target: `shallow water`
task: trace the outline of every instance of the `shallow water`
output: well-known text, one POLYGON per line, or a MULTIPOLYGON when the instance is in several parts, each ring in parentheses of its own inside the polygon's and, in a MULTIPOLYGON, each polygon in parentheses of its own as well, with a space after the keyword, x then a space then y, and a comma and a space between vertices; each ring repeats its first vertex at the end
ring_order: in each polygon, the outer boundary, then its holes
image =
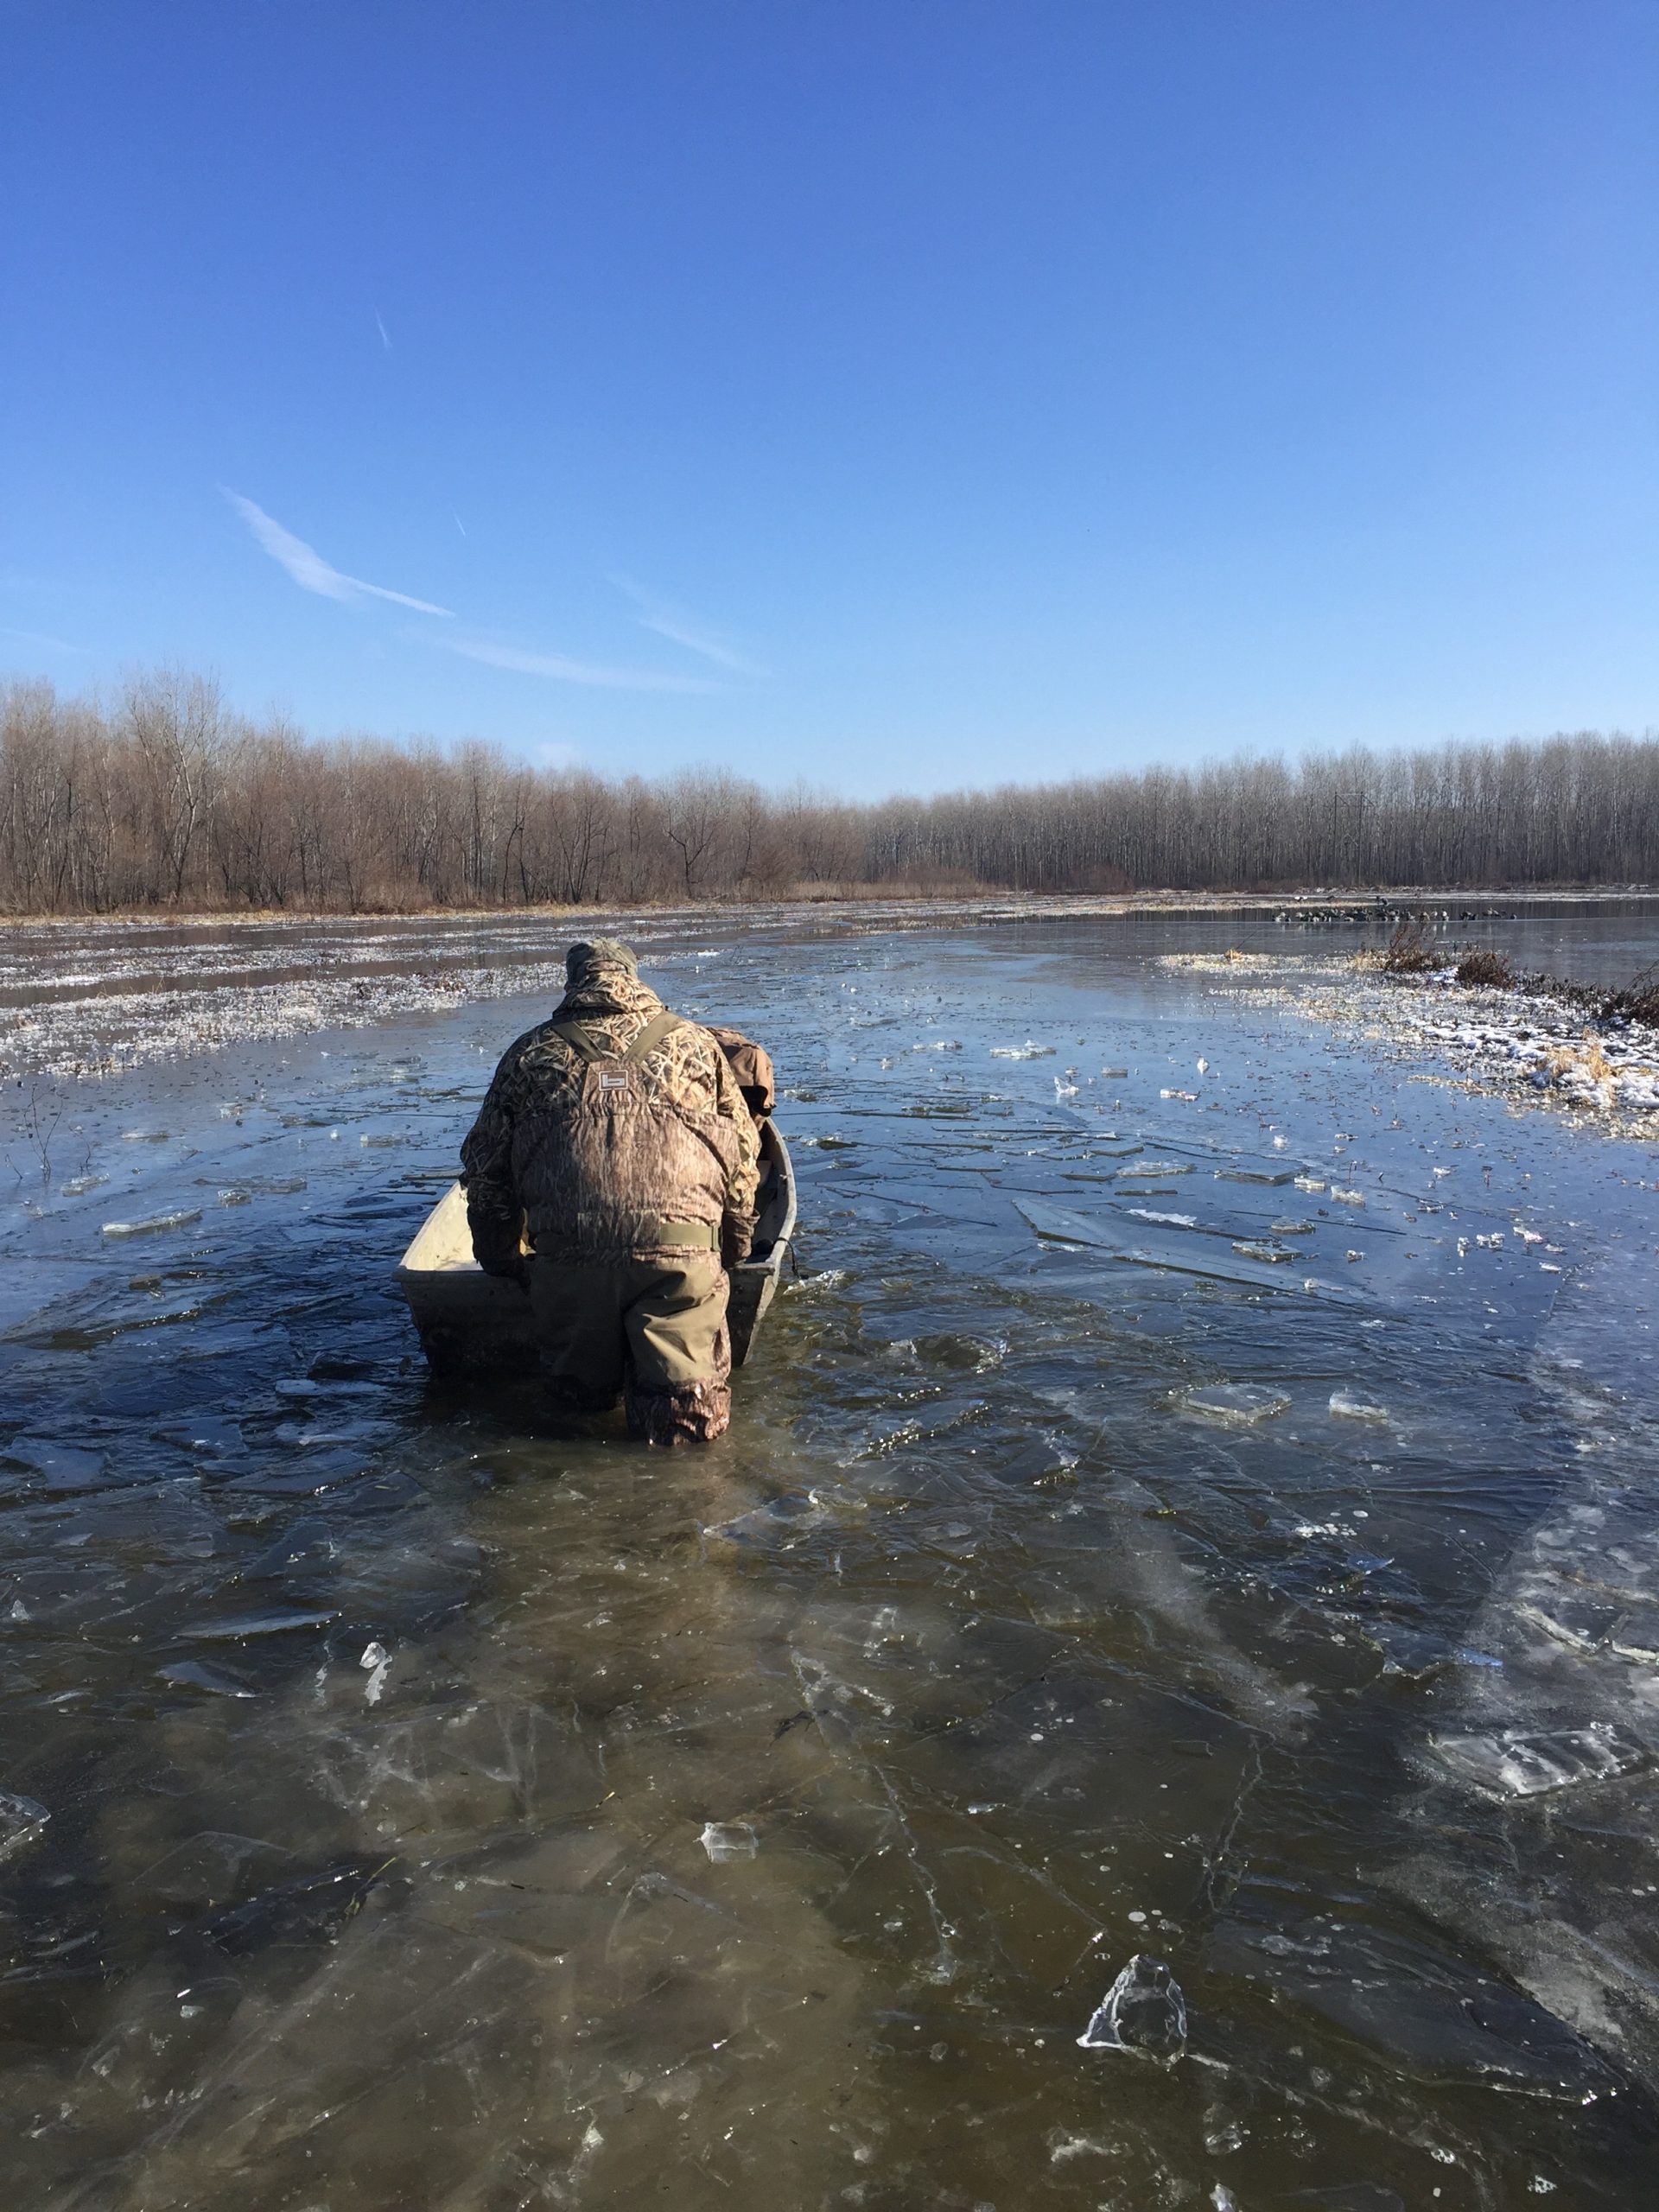
POLYGON ((1653 1981, 1654 1807, 1646 1769, 1565 1785, 1526 1808, 1466 1784, 1436 1740, 1618 1726, 1659 1745, 1650 1663, 1538 1627, 1567 1586, 1642 1590, 1652 1528, 1650 1327, 1659 1220, 1654 1160, 1566 1119, 1404 1081, 1357 1043, 1159 963, 1160 952, 1246 944, 1309 957, 1266 923, 1073 921, 918 933, 662 936, 654 978, 677 1006, 747 1025, 775 1050, 802 1191, 801 1265, 741 1378, 733 1432, 703 1453, 648 1454, 607 1423, 561 1432, 526 1388, 467 1399, 428 1381, 389 1270, 442 1185, 497 1051, 545 1004, 512 1000, 9 1091, 0 1313, 0 1655, 7 1694, 0 1790, 49 1815, 0 1813, 0 1878, 12 1952, 0 1990, 0 2166, 19 2204, 98 2209, 580 2205, 970 2207, 1636 2207, 1651 2184, 1659 2062, 1632 1990, 1653 1981), (1079 2044, 1134 1955, 1166 1964, 1181 1993, 1185 2045, 1079 2044))

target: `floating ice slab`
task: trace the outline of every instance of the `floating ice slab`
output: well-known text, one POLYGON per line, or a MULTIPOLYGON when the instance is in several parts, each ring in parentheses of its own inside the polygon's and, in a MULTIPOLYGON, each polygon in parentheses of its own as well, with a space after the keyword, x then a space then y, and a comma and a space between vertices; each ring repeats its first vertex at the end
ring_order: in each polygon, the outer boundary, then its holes
POLYGON ((1659 1606, 1647 1606, 1624 1613, 1618 1621, 1609 1637, 1613 1650, 1623 1657, 1649 1664, 1659 1665, 1659 1606))
POLYGON ((112 1222, 103 1224, 102 1234, 110 1239, 123 1239, 147 1234, 162 1232, 193 1224, 201 1220, 200 1209, 183 1209, 132 1222, 112 1222))
POLYGON ((237 1677, 199 1662, 189 1661, 170 1663, 159 1670, 159 1678, 172 1687, 198 1690, 206 1694, 239 1700, 252 1699, 256 1694, 252 1688, 237 1677))
POLYGON ((1522 1616, 1541 1629, 1558 1643, 1586 1654, 1605 1646, 1618 1617, 1616 1605, 1587 1599, 1568 1590, 1522 1601, 1519 1609, 1522 1616))
POLYGON ((1103 1217, 1085 1216, 1042 1200, 1015 1196, 1011 1202, 1039 1236, 1103 1249, 1119 1261, 1245 1286, 1303 1291, 1313 1296, 1348 1300, 1354 1296, 1311 1277, 1303 1279, 1264 1262, 1219 1254, 1209 1239, 1179 1231, 1158 1243, 1131 1236, 1123 1224, 1103 1217))
POLYGON ((709 1859, 715 1863, 753 1858, 758 1852, 759 1840, 755 1829, 747 1823, 719 1824, 709 1822, 704 1825, 699 1839, 709 1859))
POLYGON ((1333 1416, 1358 1422, 1386 1426, 1391 1418, 1388 1408, 1378 1402, 1357 1393, 1340 1389, 1332 1393, 1328 1402, 1329 1410, 1333 1416))
POLYGON ((1128 1961, 1077 2041, 1082 2048, 1121 2050, 1169 2064, 1180 2056, 1186 2044, 1187 2020, 1184 1995, 1166 1964, 1147 1955, 1136 1954, 1128 1961))
POLYGON ((329 1625, 338 1616, 332 1610, 259 1614, 200 1624, 186 1631, 193 1641, 206 1643, 231 1643, 258 1639, 281 1634, 312 1630, 329 1625))
POLYGON ((1580 1784, 1605 1781, 1638 1770, 1652 1761, 1651 1747, 1628 1731, 1607 1724, 1587 1728, 1527 1733, 1511 1729, 1492 1733, 1447 1735, 1433 1739, 1433 1746, 1442 1760, 1464 1779, 1497 1796, 1529 1797, 1580 1784))
POLYGON ((1238 1382, 1226 1382, 1196 1387, 1179 1393, 1177 1402, 1182 1410, 1230 1426, 1253 1426, 1273 1418, 1287 1410, 1292 1402, 1287 1395, 1267 1386, 1238 1382))
POLYGON ((4 1861, 27 1849, 42 1834, 51 1817, 46 1808, 30 1798, 0 1791, 0 1861, 4 1861))

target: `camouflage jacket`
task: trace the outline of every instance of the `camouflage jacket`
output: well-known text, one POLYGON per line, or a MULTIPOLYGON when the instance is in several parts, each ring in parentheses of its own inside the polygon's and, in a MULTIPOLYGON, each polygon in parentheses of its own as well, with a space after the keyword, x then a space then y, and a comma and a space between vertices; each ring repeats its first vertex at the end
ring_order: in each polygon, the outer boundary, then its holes
POLYGON ((554 1025, 575 1020, 595 1046, 620 1057, 664 1010, 658 997, 625 967, 607 963, 589 971, 580 988, 569 991, 551 1020, 518 1038, 503 1056, 461 1154, 474 1252, 486 1272, 517 1273, 524 1230, 537 1252, 583 1261, 654 1256, 690 1239, 663 1235, 664 1225, 702 1224, 729 1265, 747 1255, 754 1231, 759 1155, 755 1128, 725 1053, 707 1029, 683 1020, 656 1039, 640 1058, 589 1060, 554 1025))

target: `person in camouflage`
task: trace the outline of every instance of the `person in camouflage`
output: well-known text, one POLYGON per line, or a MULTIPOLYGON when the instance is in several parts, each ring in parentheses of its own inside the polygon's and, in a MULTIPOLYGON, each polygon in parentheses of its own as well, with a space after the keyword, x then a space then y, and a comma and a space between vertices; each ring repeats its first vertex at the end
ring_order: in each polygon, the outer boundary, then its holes
POLYGON ((461 1154, 474 1253, 486 1272, 528 1281, 548 1387, 568 1408, 603 1411, 623 1395, 632 1430, 658 1444, 713 1440, 729 1422, 730 1346, 725 1324, 728 1268, 747 1256, 754 1228, 760 1155, 754 1124, 725 1052, 707 1029, 671 1014, 638 976, 636 957, 620 943, 604 939, 569 948, 566 995, 550 1020, 518 1039, 503 1056, 461 1154))

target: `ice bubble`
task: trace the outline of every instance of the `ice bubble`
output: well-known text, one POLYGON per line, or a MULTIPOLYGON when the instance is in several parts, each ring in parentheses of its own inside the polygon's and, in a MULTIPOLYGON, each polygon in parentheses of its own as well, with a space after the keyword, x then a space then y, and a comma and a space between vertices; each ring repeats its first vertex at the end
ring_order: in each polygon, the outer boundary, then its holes
POLYGON ((709 1859, 716 1863, 755 1857, 758 1850, 759 1840, 754 1828, 747 1823, 719 1824, 709 1822, 704 1825, 699 1839, 709 1859))
POLYGON ((1148 1955, 1137 1954, 1128 1961, 1077 2042, 1084 2049, 1118 2049, 1169 2064, 1179 2057, 1185 2046, 1187 2022, 1184 1995, 1166 1964, 1148 1955))
POLYGON ((105 1237, 118 1239, 150 1233, 162 1232, 195 1224, 201 1219, 200 1209, 184 1209, 133 1222, 114 1222, 104 1224, 101 1232, 105 1237))

